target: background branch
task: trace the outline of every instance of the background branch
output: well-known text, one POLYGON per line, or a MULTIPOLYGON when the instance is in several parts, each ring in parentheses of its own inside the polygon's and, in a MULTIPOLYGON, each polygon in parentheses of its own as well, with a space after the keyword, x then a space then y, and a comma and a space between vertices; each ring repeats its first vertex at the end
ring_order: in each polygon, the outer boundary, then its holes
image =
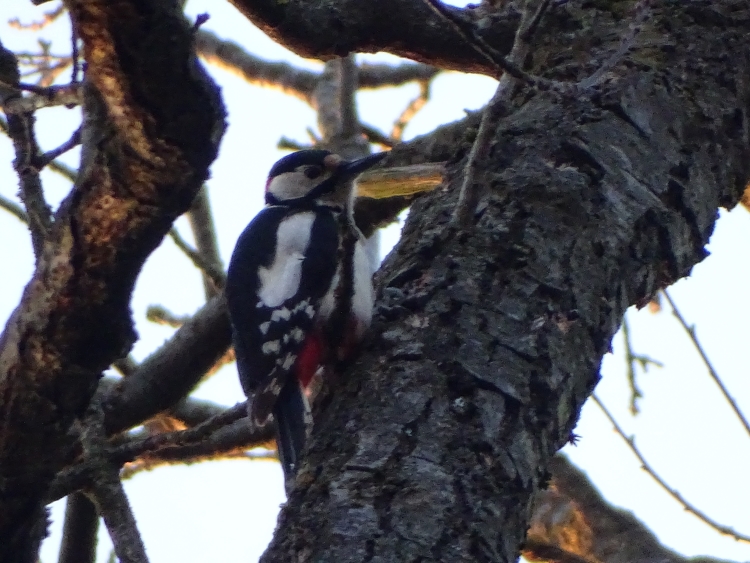
POLYGON ((727 389, 718 373, 713 366, 697 337, 695 327, 688 324, 680 312, 668 291, 664 289, 663 293, 671 308, 674 316, 687 334, 691 342, 699 354, 711 378, 719 388, 723 396, 742 425, 746 432, 750 435, 750 425, 736 402, 727 389))
POLYGON ((595 394, 592 394, 592 399, 600 408, 612 425, 617 433, 625 442, 641 464, 643 469, 673 498, 682 505, 685 510, 693 514, 699 519, 716 531, 722 534, 728 535, 739 541, 750 543, 750 536, 745 535, 735 531, 733 528, 721 524, 711 518, 694 505, 690 503, 677 491, 669 486, 650 465, 635 445, 634 438, 626 436, 624 432, 609 411, 595 394))

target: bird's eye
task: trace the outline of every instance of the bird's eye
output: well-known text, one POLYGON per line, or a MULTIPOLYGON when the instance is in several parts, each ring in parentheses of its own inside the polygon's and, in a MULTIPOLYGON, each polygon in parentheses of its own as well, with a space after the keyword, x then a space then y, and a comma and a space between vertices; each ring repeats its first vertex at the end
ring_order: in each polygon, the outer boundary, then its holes
POLYGON ((322 174, 322 170, 320 167, 316 166, 307 166, 309 167, 305 168, 304 173, 308 179, 314 179, 318 177, 322 174))

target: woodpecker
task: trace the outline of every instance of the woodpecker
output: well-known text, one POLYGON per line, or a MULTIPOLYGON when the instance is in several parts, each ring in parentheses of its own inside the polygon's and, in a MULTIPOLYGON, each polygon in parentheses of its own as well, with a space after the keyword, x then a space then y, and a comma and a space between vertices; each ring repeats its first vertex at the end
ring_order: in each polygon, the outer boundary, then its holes
POLYGON ((353 222, 354 181, 358 175, 381 160, 388 153, 379 153, 350 162, 326 150, 304 150, 283 157, 271 169, 266 184, 265 207, 248 225, 239 238, 229 265, 225 292, 231 321, 238 373, 244 391, 250 400, 249 415, 255 425, 261 427, 275 419, 278 451, 288 489, 293 483, 311 421, 305 391, 319 367, 343 359, 364 333, 371 321, 373 302, 372 274, 361 234, 353 222))

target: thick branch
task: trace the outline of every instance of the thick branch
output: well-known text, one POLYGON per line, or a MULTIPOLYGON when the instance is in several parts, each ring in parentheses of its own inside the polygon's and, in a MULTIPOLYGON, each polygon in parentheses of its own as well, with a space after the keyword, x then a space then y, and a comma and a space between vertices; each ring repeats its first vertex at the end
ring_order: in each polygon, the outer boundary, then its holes
POLYGON ((36 561, 30 542, 41 515, 41 504, 52 476, 64 465, 69 449, 68 429, 87 406, 102 371, 128 350, 134 338, 128 305, 135 279, 148 254, 159 244, 174 218, 185 212, 207 174, 223 129, 223 109, 215 88, 194 61, 191 31, 175 6, 166 2, 137 3, 72 0, 66 3, 82 42, 87 63, 82 140, 82 171, 73 190, 60 206, 32 279, 0 339, 0 533, 0 561, 36 561), (141 48, 146 40, 151 48, 141 48))
MULTIPOLYGON (((326 59, 355 52, 373 52, 384 51, 442 68, 495 75, 496 67, 478 54, 471 45, 457 36, 452 26, 419 1, 384 0, 376 4, 354 0, 327 0, 323 2, 310 2, 306 0, 291 0, 287 2, 277 2, 273 0, 231 0, 232 4, 258 27, 272 38, 302 56, 326 59)), ((472 23, 476 17, 483 17, 482 26, 476 30, 486 42, 502 53, 510 51, 519 15, 509 6, 495 14, 481 14, 477 11, 452 9, 458 16, 472 23)))

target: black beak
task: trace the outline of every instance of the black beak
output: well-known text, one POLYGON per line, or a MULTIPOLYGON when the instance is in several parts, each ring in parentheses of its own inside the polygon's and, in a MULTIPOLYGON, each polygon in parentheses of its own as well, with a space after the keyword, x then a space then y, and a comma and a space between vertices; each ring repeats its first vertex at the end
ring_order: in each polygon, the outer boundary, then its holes
POLYGON ((342 162, 337 169, 337 176, 352 178, 358 175, 364 171, 370 168, 382 160, 388 154, 388 150, 383 152, 376 153, 360 159, 348 162, 342 162))

